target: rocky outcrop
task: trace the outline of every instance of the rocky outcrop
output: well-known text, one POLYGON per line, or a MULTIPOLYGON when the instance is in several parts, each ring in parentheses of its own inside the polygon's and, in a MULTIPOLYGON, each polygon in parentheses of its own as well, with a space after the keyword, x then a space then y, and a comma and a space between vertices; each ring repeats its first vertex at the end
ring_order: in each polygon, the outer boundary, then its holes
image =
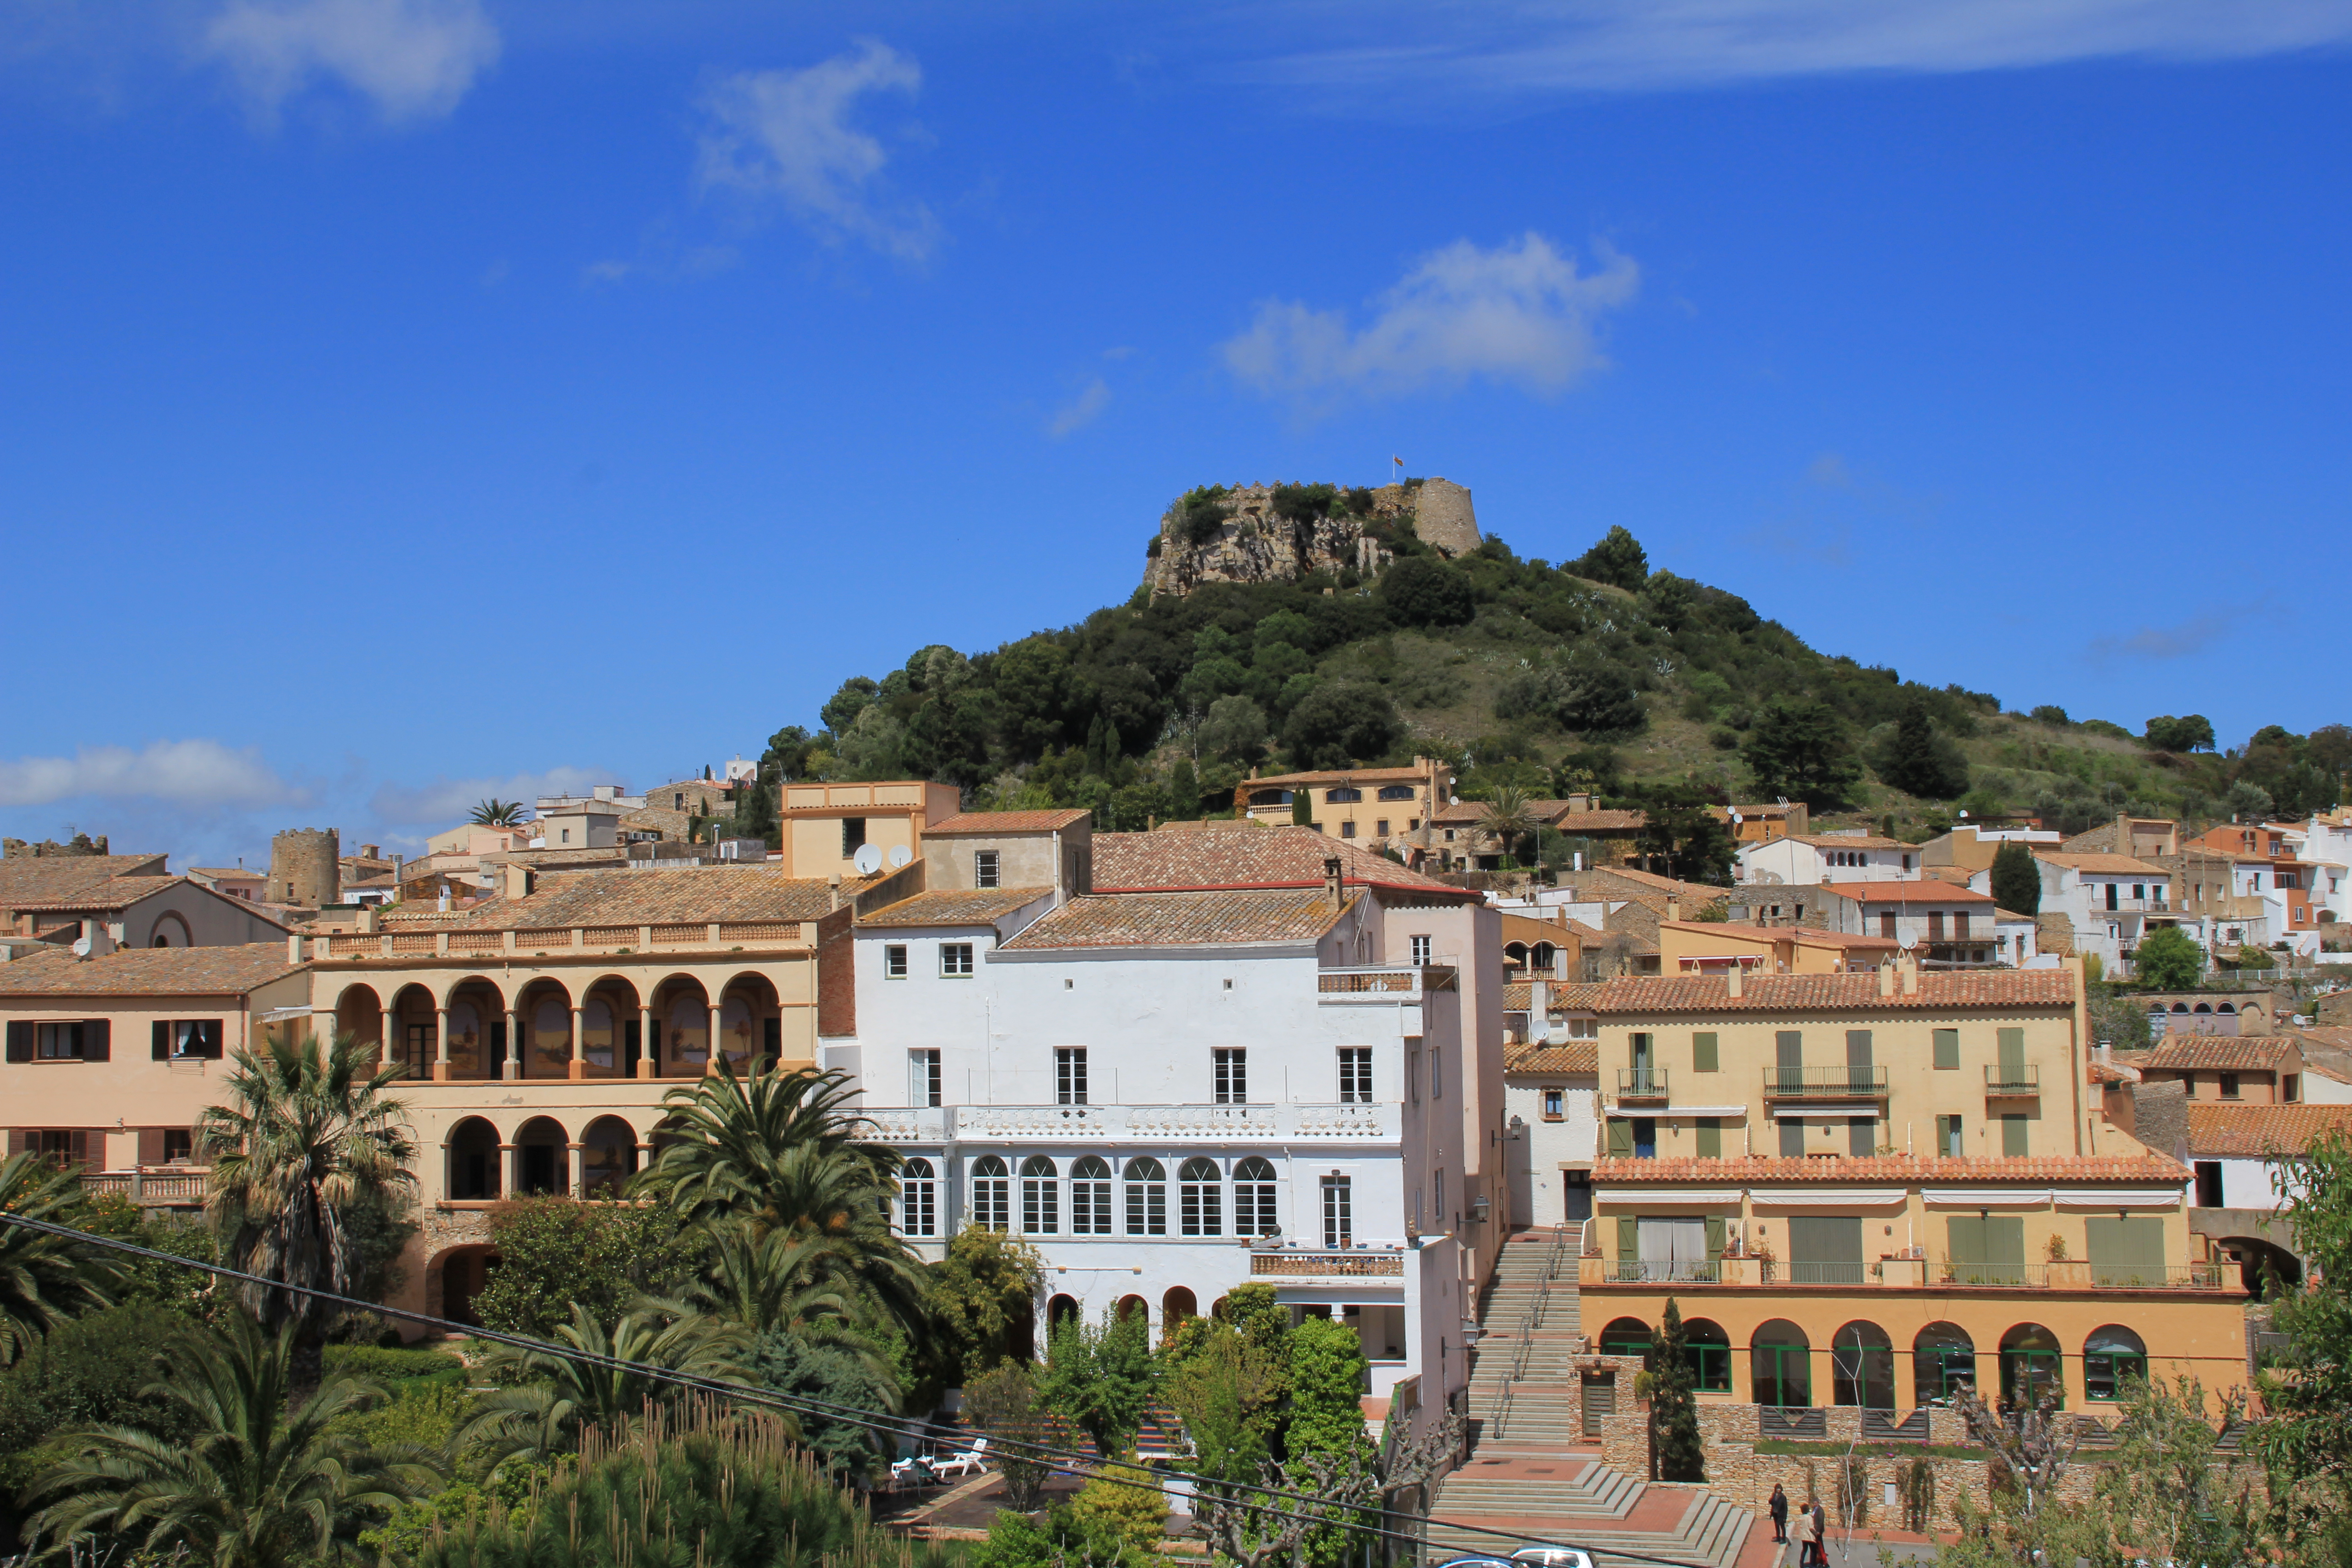
POLYGON ((1370 490, 1368 509, 1297 521, 1278 516, 1274 504, 1275 484, 1234 487, 1217 499, 1228 514, 1212 535, 1192 541, 1181 501, 1163 514, 1143 584, 1152 595, 1186 595, 1203 584, 1297 581, 1319 574, 1375 577, 1395 556, 1383 539, 1402 529, 1446 557, 1465 553, 1481 542, 1469 490, 1438 477, 1370 490))

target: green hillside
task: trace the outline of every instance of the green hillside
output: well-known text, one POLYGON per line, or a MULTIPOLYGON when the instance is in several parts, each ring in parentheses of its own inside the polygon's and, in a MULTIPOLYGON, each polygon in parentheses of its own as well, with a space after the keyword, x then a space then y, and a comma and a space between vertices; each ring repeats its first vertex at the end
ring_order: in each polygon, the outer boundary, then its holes
MULTIPOLYGON (((929 646, 884 676, 846 680, 810 725, 781 729, 763 757, 763 780, 930 777, 961 784, 979 808, 1087 805, 1107 829, 1222 813, 1254 764, 1274 771, 1445 756, 1460 768, 1465 799, 1513 786, 1538 795, 1596 789, 1615 804, 1656 807, 1789 795, 1832 820, 1886 823, 1909 837, 1940 830, 1962 806, 1977 816, 2034 810, 2071 832, 2125 811, 2193 817, 2333 807, 2352 765, 2352 731, 2336 723, 2303 737, 2272 727, 2242 751, 2217 755, 2210 724, 2194 715, 2126 725, 2043 708, 2007 711, 1992 694, 1903 681, 1895 670, 1817 652, 1735 595, 1648 566, 1642 547, 1621 527, 1567 564, 1517 557, 1499 537, 1453 561, 1420 544, 1408 521, 1365 525, 1397 559, 1369 583, 1349 570, 1291 583, 1208 584, 1188 597, 1146 595, 977 655, 929 646)), ((1292 489, 1340 517, 1355 493, 1318 486, 1292 489)))

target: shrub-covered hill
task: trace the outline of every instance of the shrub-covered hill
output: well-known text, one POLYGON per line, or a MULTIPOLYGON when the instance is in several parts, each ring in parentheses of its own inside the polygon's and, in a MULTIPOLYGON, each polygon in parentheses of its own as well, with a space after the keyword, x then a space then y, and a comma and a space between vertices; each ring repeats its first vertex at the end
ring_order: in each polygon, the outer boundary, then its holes
MULTIPOLYGON (((2242 750, 2217 755, 2210 725, 2198 716, 2151 718, 2139 731, 2045 707, 2006 713, 1992 694, 1902 681, 1895 670, 1817 652, 1738 595, 1649 566, 1641 545, 1621 527, 1565 565, 1518 557, 1497 537, 1453 560, 1421 545, 1405 525, 1382 539, 1395 560, 1369 581, 1348 570, 1286 582, 1206 584, 1186 597, 1139 592, 1129 603, 975 655, 929 646, 881 678, 847 679, 809 726, 781 729, 762 759, 762 781, 927 776, 961 784, 977 808, 1087 805, 1106 829, 1222 812, 1252 768, 1330 767, 1440 753, 1460 767, 1465 799, 1513 785, 1540 796, 1591 789, 1630 805, 1787 796, 1916 834, 1940 829, 1952 812, 2038 811, 2072 831, 2126 811, 2195 816, 2333 806, 2352 764, 2352 731, 2338 723, 2301 737, 2273 727, 2242 750)), ((745 829, 765 831, 772 805, 747 802, 745 829)))

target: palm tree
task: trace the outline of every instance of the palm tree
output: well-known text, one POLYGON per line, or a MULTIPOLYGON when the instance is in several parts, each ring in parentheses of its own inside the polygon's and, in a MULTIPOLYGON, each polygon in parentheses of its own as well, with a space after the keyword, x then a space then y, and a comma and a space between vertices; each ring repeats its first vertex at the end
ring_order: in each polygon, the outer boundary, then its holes
MULTIPOLYGON (((362 1282, 359 1240, 351 1220, 361 1207, 388 1208, 405 1198, 415 1179, 405 1164, 416 1152, 404 1124, 406 1106, 384 1092, 407 1068, 372 1062, 373 1049, 344 1033, 329 1044, 273 1039, 264 1052, 240 1051, 226 1082, 232 1103, 207 1108, 199 1120, 197 1142, 213 1165, 206 1213, 222 1242, 225 1261, 274 1280, 345 1294, 362 1282)), ((297 1387, 307 1389, 318 1384, 324 1323, 332 1314, 310 1297, 247 1285, 246 1303, 264 1322, 295 1324, 297 1387)))
MULTIPOLYGON (((12 1364, 37 1337, 79 1312, 108 1306, 123 1276, 112 1256, 100 1248, 12 1224, 0 1226, 0 1365, 12 1364)), ((58 1224, 81 1195, 78 1171, 59 1168, 42 1155, 27 1152, 10 1158, 0 1168, 0 1213, 32 1220, 58 1224)))
POLYGON ((473 825, 510 827, 522 825, 526 819, 524 805, 519 801, 504 801, 493 796, 478 803, 470 812, 468 820, 473 825))
POLYGON ((1538 835, 1542 823, 1526 789, 1515 784, 1507 784, 1496 788, 1479 812, 1478 824, 1481 833, 1496 841, 1503 856, 1511 857, 1515 846, 1519 840, 1538 835))
POLYGON ((195 1436, 181 1442, 133 1426, 103 1425, 68 1436, 76 1451, 36 1479, 29 1495, 51 1501, 28 1521, 28 1539, 56 1551, 111 1537, 157 1555, 176 1550, 212 1568, 292 1568, 311 1563, 358 1523, 362 1511, 390 1507, 438 1490, 443 1479, 436 1458, 410 1446, 373 1450, 353 1434, 334 1430, 335 1418, 380 1398, 381 1389, 362 1380, 341 1376, 296 1403, 291 1399, 297 1330, 290 1322, 272 1335, 241 1311, 221 1330, 194 1327, 166 1378, 147 1389, 194 1418, 195 1436))
MULTIPOLYGON (((860 1288, 862 1258, 857 1247, 838 1237, 780 1228, 762 1233, 748 1221, 725 1221, 710 1226, 711 1247, 706 1273, 682 1289, 678 1301, 663 1305, 680 1316, 691 1313, 736 1327, 749 1337, 784 1331, 808 1343, 835 1346, 853 1354, 894 1409, 898 1373, 886 1348, 887 1311, 874 1290, 860 1288)), ((908 1279, 905 1292, 919 1298, 920 1279, 908 1279)))

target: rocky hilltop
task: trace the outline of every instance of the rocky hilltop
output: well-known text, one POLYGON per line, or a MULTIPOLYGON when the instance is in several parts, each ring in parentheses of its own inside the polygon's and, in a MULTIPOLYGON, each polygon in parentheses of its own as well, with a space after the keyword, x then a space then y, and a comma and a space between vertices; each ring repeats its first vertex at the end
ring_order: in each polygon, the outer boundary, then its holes
POLYGON ((1144 585, 1153 596, 1188 595, 1202 584, 1297 581, 1318 574, 1373 578, 1395 555, 1389 542, 1402 530, 1446 557, 1464 555, 1481 542, 1469 489, 1438 477, 1371 489, 1343 489, 1328 485, 1259 484, 1234 487, 1215 486, 1190 491, 1169 508, 1150 545, 1144 585))

